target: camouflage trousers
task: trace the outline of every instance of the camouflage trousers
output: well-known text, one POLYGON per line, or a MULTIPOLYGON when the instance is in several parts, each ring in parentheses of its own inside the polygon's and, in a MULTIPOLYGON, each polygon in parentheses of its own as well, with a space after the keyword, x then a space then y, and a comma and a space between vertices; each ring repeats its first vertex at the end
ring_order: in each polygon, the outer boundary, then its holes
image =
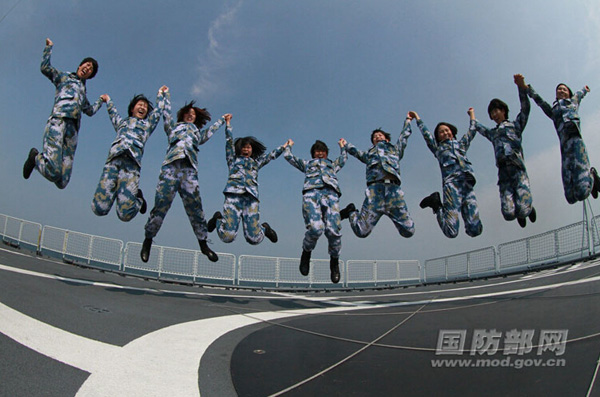
POLYGON ((531 212, 533 208, 531 191, 529 179, 526 171, 520 167, 510 166, 501 166, 498 171, 498 182, 500 197, 502 214, 505 220, 511 221, 517 218, 526 218, 531 212))
POLYGON ((193 168, 187 159, 182 160, 177 160, 173 162, 162 166, 156 190, 154 206, 150 213, 149 218, 145 226, 145 238, 154 238, 157 234, 172 203, 177 192, 182 199, 184 208, 192 226, 194 232, 198 240, 206 240, 207 236, 207 227, 202 205, 198 182, 198 175, 196 169, 193 168))
POLYGON ((53 183, 60 189, 64 189, 70 180, 75 153, 78 141, 78 137, 79 121, 75 119, 55 117, 51 116, 47 122, 43 138, 43 148, 36 158, 36 167, 40 174, 53 183))
POLYGON ((459 220, 459 210, 465 224, 465 231, 467 235, 474 237, 481 234, 483 227, 479 217, 478 207, 475 195, 473 189, 473 184, 469 181, 462 179, 451 181, 443 184, 443 204, 436 214, 437 221, 444 235, 450 238, 454 238, 458 235, 460 223, 459 220))
POLYGON ((341 248, 341 221, 339 211, 339 198, 338 194, 334 189, 328 188, 312 189, 303 194, 303 205, 302 209, 306 230, 302 246, 303 250, 309 252, 314 249, 320 236, 324 233, 328 241, 328 252, 331 257, 339 257, 341 248))
MULTIPOLYGON (((565 198, 571 204, 587 199, 593 187, 593 178, 590 172, 590 164, 587 152, 586 147, 580 135, 574 131, 563 132, 560 140, 561 144, 562 176, 565 198)), ((570 129, 569 130, 578 128, 574 125, 570 129)))
POLYGON ((103 169, 101 177, 92 201, 92 210, 96 215, 101 216, 107 215, 116 199, 117 203, 116 211, 120 220, 127 222, 134 218, 137 214, 142 204, 142 200, 137 196, 140 174, 140 168, 132 157, 126 154, 122 154, 106 163, 103 169))
POLYGON ((265 237, 263 228, 259 221, 259 201, 254 197, 248 193, 242 194, 236 194, 226 193, 223 211, 223 218, 217 221, 217 232, 220 239, 226 243, 230 243, 235 240, 240 223, 240 221, 243 225, 243 230, 246 241, 252 245, 256 245, 261 243, 265 237))
POLYGON ((383 215, 387 215, 390 218, 400 234, 404 237, 410 237, 415 233, 414 223, 408 211, 404 198, 404 194, 399 185, 379 183, 375 183, 366 187, 366 196, 359 214, 355 211, 351 213, 349 219, 351 227, 356 236, 362 238, 367 237, 383 215))

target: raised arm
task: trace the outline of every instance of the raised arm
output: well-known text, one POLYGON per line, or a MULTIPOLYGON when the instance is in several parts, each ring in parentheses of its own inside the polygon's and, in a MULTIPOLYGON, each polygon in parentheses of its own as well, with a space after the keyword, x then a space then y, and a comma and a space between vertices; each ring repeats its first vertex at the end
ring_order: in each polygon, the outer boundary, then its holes
POLYGON ((208 141, 217 130, 226 122, 225 119, 225 115, 224 115, 212 125, 210 127, 203 130, 199 131, 199 144, 203 144, 208 141))
POLYGON ((293 141, 289 138, 284 144, 276 148, 269 153, 268 154, 264 154, 256 159, 258 170, 266 165, 271 161, 277 159, 284 151, 287 147, 292 145, 293 141))
POLYGON ((107 104, 107 111, 112 124, 116 132, 117 131, 118 132, 119 125, 121 124, 122 120, 122 119, 117 110, 109 95, 108 94, 104 94, 99 97, 107 104))
POLYGON ((226 136, 226 144, 225 148, 226 154, 226 160, 229 167, 231 167, 235 159, 235 151, 234 142, 232 134, 232 128, 230 123, 231 117, 227 117, 229 118, 225 118, 226 124, 225 134, 226 136))
POLYGON ((469 130, 473 130, 474 132, 478 132, 487 139, 491 141, 492 141, 492 137, 491 137, 489 129, 477 121, 475 114, 473 107, 469 108, 468 113, 470 117, 470 125, 469 130))
MULTIPOLYGON (((460 140, 460 145, 464 148, 465 152, 469 147, 471 142, 474 138, 476 134, 476 130, 472 128, 469 128, 468 130, 463 136, 460 140)), ((471 121, 475 120, 474 110, 471 106, 467 112, 469 116, 471 121)))
POLYGON ((42 61, 40 67, 41 72, 49 79, 55 84, 57 84, 60 73, 51 64, 51 55, 53 46, 53 42, 47 37, 45 47, 43 51, 42 61))
POLYGON ((407 120, 415 119, 420 130, 427 145, 431 152, 435 155, 437 151, 438 146, 435 137, 433 136, 417 113, 413 111, 409 111, 407 115, 407 120))
POLYGON ((553 119, 553 117, 552 106, 545 101, 533 88, 529 83, 527 90, 527 93, 529 97, 533 99, 534 101, 542 110, 549 118, 553 119))
POLYGON ((172 113, 170 99, 170 92, 168 86, 164 86, 160 88, 163 93, 158 100, 157 106, 162 114, 164 122, 164 130, 168 137, 171 132, 175 127, 175 121, 172 116, 172 113))
POLYGON ((344 142, 346 142, 347 153, 353 156, 363 163, 367 164, 368 162, 368 158, 367 153, 358 149, 352 144, 348 142, 347 143, 344 138, 344 142))
POLYGON ((529 98, 527 94, 527 85, 525 82, 524 76, 521 74, 514 74, 514 81, 518 88, 518 91, 521 109, 515 120, 515 124, 517 133, 520 137, 527 123, 531 108, 529 98))
POLYGON ((338 144, 340 147, 340 156, 332 163, 334 163, 335 171, 337 172, 342 168, 343 168, 346 162, 348 157, 347 148, 347 144, 346 139, 343 138, 339 139, 338 144))
POLYGON ((408 138, 411 135, 412 131, 410 125, 410 121, 407 117, 407 119, 405 119, 403 128, 398 139, 397 146, 399 153, 399 158, 402 159, 403 157, 404 151, 406 147, 408 138))
POLYGON ((297 157, 292 153, 291 149, 294 143, 292 140, 288 140, 292 142, 285 148, 284 154, 284 158, 293 166, 302 172, 306 172, 306 165, 305 161, 297 157))

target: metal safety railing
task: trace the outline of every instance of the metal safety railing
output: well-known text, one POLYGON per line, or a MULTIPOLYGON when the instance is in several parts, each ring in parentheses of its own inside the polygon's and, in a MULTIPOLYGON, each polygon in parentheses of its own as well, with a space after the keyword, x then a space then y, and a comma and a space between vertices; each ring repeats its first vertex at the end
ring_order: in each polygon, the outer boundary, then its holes
POLYGON ((218 253, 219 261, 215 263, 209 261, 200 251, 153 245, 148 263, 142 262, 139 255, 141 243, 129 242, 62 229, 0 214, 0 235, 4 243, 32 251, 70 263, 147 278, 192 284, 283 289, 298 288, 314 289, 382 287, 462 280, 501 274, 592 257, 600 246, 600 233, 597 226, 600 217, 588 217, 585 205, 583 221, 540 234, 477 250, 426 260, 422 267, 418 260, 356 260, 340 261, 341 281, 334 285, 330 279, 329 260, 312 259, 309 276, 302 276, 298 270, 300 258, 290 258, 242 255, 237 258, 234 254, 218 253))

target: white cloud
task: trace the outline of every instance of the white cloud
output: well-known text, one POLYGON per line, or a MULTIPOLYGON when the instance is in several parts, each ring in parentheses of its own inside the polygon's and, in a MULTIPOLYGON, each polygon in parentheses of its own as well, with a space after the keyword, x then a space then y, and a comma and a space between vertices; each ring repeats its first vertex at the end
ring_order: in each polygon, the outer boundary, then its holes
POLYGON ((217 71, 229 65, 233 60, 231 56, 231 51, 227 51, 221 44, 222 37, 226 30, 232 26, 235 21, 236 16, 244 1, 240 0, 217 17, 210 25, 208 32, 208 47, 200 57, 200 64, 198 68, 199 75, 196 82, 192 88, 193 95, 208 95, 217 91, 219 85, 218 80, 217 71))

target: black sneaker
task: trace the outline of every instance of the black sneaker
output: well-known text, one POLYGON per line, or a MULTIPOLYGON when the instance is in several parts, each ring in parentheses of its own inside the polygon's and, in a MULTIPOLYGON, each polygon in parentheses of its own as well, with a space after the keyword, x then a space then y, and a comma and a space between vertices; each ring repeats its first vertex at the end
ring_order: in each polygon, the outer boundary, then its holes
POLYGON ((207 256, 209 260, 213 262, 217 262, 218 260, 218 255, 213 251, 209 248, 206 240, 199 240, 199 244, 201 249, 201 252, 206 256, 207 256))
POLYGON ((337 284, 340 280, 339 259, 340 258, 334 257, 330 257, 330 267, 331 273, 330 278, 331 276, 331 281, 335 284, 337 284))
POLYGON ((532 223, 536 223, 535 222, 537 218, 536 212, 535 208, 532 207, 532 209, 529 215, 528 214, 529 219, 532 223))
POLYGON ((36 164, 35 159, 39 152, 36 148, 31 148, 23 167, 23 177, 28 180, 36 164))
POLYGON ((424 198, 420 203, 420 207, 424 209, 428 207, 432 208, 433 212, 435 213, 440 209, 442 205, 440 196, 439 192, 435 192, 430 195, 424 198))
POLYGON ((207 229, 209 233, 215 230, 217 221, 218 219, 222 219, 222 214, 218 211, 214 213, 212 217, 207 223, 207 229))
POLYGON ((300 261, 300 265, 299 268, 300 272, 303 276, 307 276, 309 273, 310 267, 311 251, 305 251, 303 250, 300 261))
POLYGON ((600 193, 600 178, 598 175, 597 170, 593 167, 591 167, 590 172, 593 178, 593 184, 591 193, 593 198, 596 199, 598 196, 599 191, 600 193))
POLYGON ((523 228, 527 227, 526 226, 526 218, 517 218, 518 224, 523 228))
POLYGON ((142 190, 138 188, 138 191, 136 195, 137 198, 141 199, 142 203, 139 211, 141 214, 145 214, 147 210, 147 205, 146 201, 143 196, 142 190))
POLYGON ((345 208, 340 211, 340 216, 341 220, 343 220, 349 218, 350 213, 351 213, 357 210, 354 204, 353 203, 349 203, 345 208))
POLYGON ((144 262, 148 262, 151 248, 152 244, 152 239, 150 238, 145 238, 143 243, 141 253, 140 251, 141 260, 144 262))
POLYGON ((267 238, 272 242, 275 243, 278 241, 278 237, 276 231, 271 228, 269 224, 265 222, 262 225, 264 229, 264 233, 267 238))

